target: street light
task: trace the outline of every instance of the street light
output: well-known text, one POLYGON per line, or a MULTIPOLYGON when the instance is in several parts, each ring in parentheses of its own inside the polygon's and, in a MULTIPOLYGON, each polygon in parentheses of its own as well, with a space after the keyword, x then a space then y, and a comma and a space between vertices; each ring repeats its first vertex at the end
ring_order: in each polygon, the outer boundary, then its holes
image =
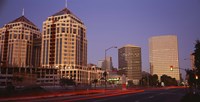
POLYGON ((104 74, 105 78, 105 90, 107 86, 106 83, 107 85, 107 77, 106 79, 107 75, 107 71, 106 73, 107 66, 106 55, 107 51, 113 48, 117 48, 117 46, 112 46, 106 49, 105 50, 105 70, 104 74))
POLYGON ((198 75, 195 75, 195 79, 197 80, 198 79, 198 75))

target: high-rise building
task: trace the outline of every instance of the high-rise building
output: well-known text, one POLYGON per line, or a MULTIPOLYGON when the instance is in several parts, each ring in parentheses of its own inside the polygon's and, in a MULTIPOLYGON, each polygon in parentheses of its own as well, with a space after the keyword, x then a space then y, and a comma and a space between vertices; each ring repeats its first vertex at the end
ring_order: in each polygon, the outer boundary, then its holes
POLYGON ((140 80, 142 75, 141 74, 141 68, 142 64, 141 59, 141 49, 140 47, 128 44, 129 45, 126 45, 120 48, 118 51, 119 70, 121 70, 128 78, 128 80, 132 80, 134 84, 139 84, 139 80, 140 80))
POLYGON ((103 66, 104 60, 99 60, 97 64, 97 67, 101 68, 105 67, 103 66))
POLYGON ((41 34, 38 28, 29 20, 23 15, 22 16, 6 24, 1 28, 0 29, 0 52, 1 60, 3 63, 2 65, 6 67, 21 67, 34 66, 36 65, 32 63, 33 61, 33 54, 32 54, 34 50, 38 50, 36 49, 34 49, 34 40, 37 39, 41 38, 41 34))
POLYGON ((180 80, 180 76, 178 54, 178 41, 177 36, 173 35, 166 35, 164 36, 156 36, 149 39, 149 53, 150 69, 150 73, 153 74, 157 74, 159 78, 159 80, 161 76, 165 74, 166 75, 173 77, 171 78, 176 78, 176 80, 180 80))
POLYGON ((103 69, 104 71, 106 67, 107 72, 108 71, 111 71, 113 68, 112 57, 108 56, 107 55, 106 59, 102 60, 99 60, 97 65, 98 67, 103 69))
POLYGON ((69 10, 65 8, 60 11, 47 18, 46 21, 43 22, 42 41, 41 61, 42 67, 50 67, 57 68, 61 71, 60 76, 63 77, 73 77, 76 81, 78 83, 85 83, 87 80, 87 73, 85 69, 87 68, 87 43, 86 32, 86 28, 83 22, 69 10))
POLYGON ((103 63, 103 69, 107 68, 106 69, 107 71, 111 71, 113 67, 112 61, 112 57, 108 56, 107 56, 103 63))
POLYGON ((34 38, 34 43, 32 56, 33 58, 32 63, 34 67, 41 67, 41 45, 42 41, 41 43, 41 38, 36 38, 35 40, 34 38))

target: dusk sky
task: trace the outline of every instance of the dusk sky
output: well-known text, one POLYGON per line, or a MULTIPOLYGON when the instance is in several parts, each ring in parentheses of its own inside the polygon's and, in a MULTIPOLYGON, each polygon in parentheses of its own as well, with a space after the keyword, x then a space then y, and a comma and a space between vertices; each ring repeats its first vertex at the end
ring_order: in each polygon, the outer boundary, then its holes
MULTIPOLYGON (((82 20, 87 28, 88 48, 88 63, 92 63, 97 64, 98 60, 104 59, 104 50, 112 46, 117 46, 119 48, 127 44, 131 44, 142 47, 142 70, 149 71, 149 58, 148 39, 153 36, 162 35, 178 35, 179 55, 179 62, 181 68, 190 68, 190 53, 193 52, 195 40, 200 39, 200 0, 68 0, 68 4, 67 8, 70 10, 78 17, 82 20)), ((25 10, 25 16, 30 20, 42 30, 42 24, 46 19, 48 17, 61 10, 65 7, 65 0, 0 0, 0 27, 9 22, 21 16, 23 7, 25 10)), ((110 49, 107 54, 108 56, 112 56, 113 60, 114 67, 118 67, 118 49, 110 49)))

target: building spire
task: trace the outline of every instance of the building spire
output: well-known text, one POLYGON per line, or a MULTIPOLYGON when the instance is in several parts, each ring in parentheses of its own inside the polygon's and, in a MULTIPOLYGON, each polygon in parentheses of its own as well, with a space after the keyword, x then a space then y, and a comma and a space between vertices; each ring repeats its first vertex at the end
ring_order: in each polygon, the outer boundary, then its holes
POLYGON ((22 11, 22 16, 24 16, 24 7, 22 11))
POLYGON ((67 0, 65 0, 65 6, 67 9, 67 0))

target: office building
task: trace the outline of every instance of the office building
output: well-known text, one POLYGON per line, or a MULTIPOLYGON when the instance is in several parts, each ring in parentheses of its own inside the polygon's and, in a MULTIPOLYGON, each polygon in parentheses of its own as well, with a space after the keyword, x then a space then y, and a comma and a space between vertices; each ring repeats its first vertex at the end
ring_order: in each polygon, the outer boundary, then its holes
POLYGON ((42 87, 46 87, 57 86, 59 85, 59 80, 60 80, 57 73, 58 72, 57 69, 51 68, 46 68, 24 67, 1 67, 0 70, 0 76, 1 74, 0 83, 0 88, 4 88, 8 85, 13 85, 17 88, 20 87, 20 88, 28 86, 38 85, 42 87))
POLYGON ((159 78, 164 74, 165 74, 172 77, 172 78, 176 78, 176 80, 180 80, 179 62, 178 57, 178 41, 177 36, 173 35, 167 35, 163 36, 159 36, 151 37, 149 40, 149 53, 150 69, 150 73, 153 74, 157 74, 159 78), (172 71, 171 69, 172 67, 172 71))
POLYGON ((32 62, 33 62, 33 54, 32 56, 34 49, 34 40, 37 39, 41 38, 41 34, 38 28, 29 20, 23 15, 22 16, 6 24, 1 28, 0 29, 0 55, 1 61, 4 63, 1 63, 1 66, 6 67, 25 67, 34 66, 32 62))
POLYGON ((73 77, 74 80, 76 80, 76 83, 87 83, 88 81, 87 76, 88 78, 87 71, 87 43, 86 32, 86 28, 83 22, 68 9, 66 8, 65 8, 60 11, 47 18, 43 23, 42 40, 41 63, 42 67, 58 68, 60 72, 60 77, 73 77))
POLYGON ((112 58, 113 57, 107 56, 103 63, 103 69, 107 68, 106 69, 107 71, 111 71, 113 69, 112 58))
POLYGON ((141 79, 141 68, 142 64, 141 59, 141 49, 140 47, 128 44, 129 45, 126 45, 120 48, 118 51, 119 70, 128 77, 128 80, 132 80, 134 84, 139 84, 139 80, 141 79))
POLYGON ((108 71, 111 71, 113 68, 112 57, 108 56, 107 55, 106 59, 102 60, 99 60, 97 64, 97 66, 103 69, 104 71, 106 67, 107 72, 108 71))
POLYGON ((101 68, 105 67, 103 65, 104 60, 99 60, 97 63, 97 67, 101 68))

